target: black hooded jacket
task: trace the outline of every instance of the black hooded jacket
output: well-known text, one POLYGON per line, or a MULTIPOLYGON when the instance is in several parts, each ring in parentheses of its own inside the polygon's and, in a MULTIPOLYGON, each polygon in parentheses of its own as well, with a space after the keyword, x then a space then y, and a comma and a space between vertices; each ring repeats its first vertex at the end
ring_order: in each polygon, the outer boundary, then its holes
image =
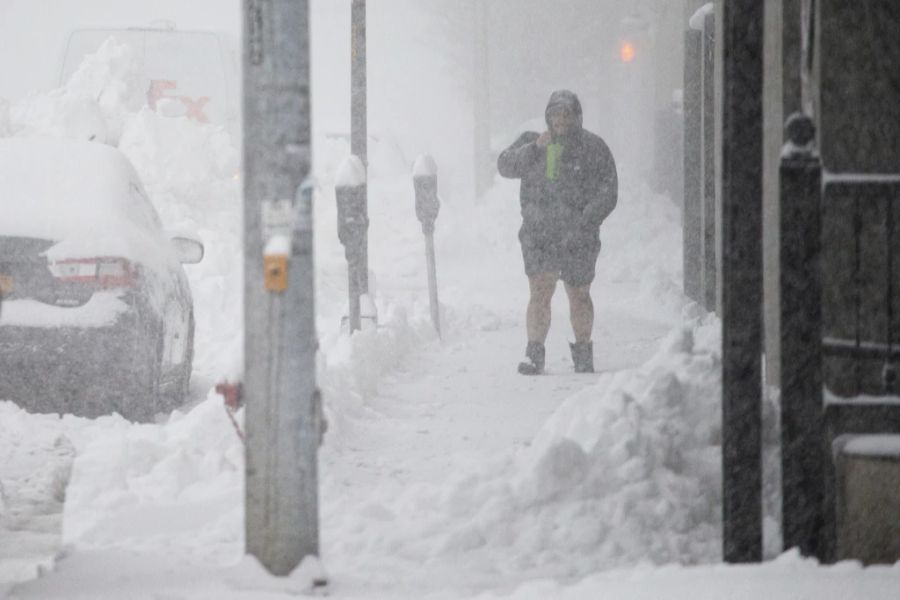
POLYGON ((615 162, 609 149, 602 138, 582 128, 582 106, 576 95, 566 89, 551 94, 545 114, 549 130, 549 109, 562 103, 576 114, 577 126, 560 140, 554 137, 553 142, 563 146, 557 178, 551 180, 547 175, 547 151, 538 147, 535 142, 540 136, 535 132, 525 132, 508 148, 501 153, 498 159, 498 170, 502 177, 521 179, 520 200, 523 223, 521 234, 523 243, 527 239, 535 243, 554 243, 577 237, 597 237, 600 226, 616 206, 618 186, 615 162))

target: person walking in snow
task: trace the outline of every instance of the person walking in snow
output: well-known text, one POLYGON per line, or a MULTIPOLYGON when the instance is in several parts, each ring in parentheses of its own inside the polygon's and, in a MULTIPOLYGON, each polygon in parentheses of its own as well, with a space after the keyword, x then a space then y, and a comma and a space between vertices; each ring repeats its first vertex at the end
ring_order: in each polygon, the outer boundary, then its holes
POLYGON ((526 315, 527 331, 526 361, 519 364, 518 371, 526 375, 543 374, 545 361, 545 342, 551 322, 551 301, 559 278, 564 282, 570 305, 570 318, 576 341, 570 345, 575 371, 579 373, 593 373, 593 347, 591 339, 594 315, 590 289, 601 244, 599 236, 600 226, 616 206, 618 189, 617 173, 614 159, 606 143, 598 136, 582 128, 582 104, 572 91, 560 90, 551 94, 545 112, 548 130, 542 133, 526 132, 498 156, 498 170, 502 177, 521 179, 520 202, 523 222, 519 234, 526 274, 529 280, 530 294, 526 315))

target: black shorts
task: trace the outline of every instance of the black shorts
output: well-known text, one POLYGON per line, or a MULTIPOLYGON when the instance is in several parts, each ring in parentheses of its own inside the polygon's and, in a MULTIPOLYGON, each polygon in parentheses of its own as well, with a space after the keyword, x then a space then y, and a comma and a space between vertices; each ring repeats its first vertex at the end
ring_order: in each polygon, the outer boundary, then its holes
POLYGON ((568 285, 578 287, 590 285, 594 279, 596 264, 601 245, 598 235, 580 240, 577 244, 563 244, 559 239, 541 239, 531 236, 522 228, 519 233, 526 275, 530 277, 545 273, 556 273, 568 285))

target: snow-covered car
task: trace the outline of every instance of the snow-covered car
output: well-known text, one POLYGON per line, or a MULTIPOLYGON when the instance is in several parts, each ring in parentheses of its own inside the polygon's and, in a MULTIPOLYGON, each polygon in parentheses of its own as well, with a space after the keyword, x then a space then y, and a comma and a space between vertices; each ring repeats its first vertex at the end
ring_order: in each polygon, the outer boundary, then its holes
POLYGON ((192 238, 167 236, 131 162, 115 148, 98 143, 46 138, 0 138, 0 291, 4 297, 0 314, 0 399, 13 400, 29 411, 71 413, 88 417, 117 411, 128 419, 143 421, 182 402, 187 393, 192 366, 194 320, 191 292, 182 264, 200 262, 204 246, 192 238))

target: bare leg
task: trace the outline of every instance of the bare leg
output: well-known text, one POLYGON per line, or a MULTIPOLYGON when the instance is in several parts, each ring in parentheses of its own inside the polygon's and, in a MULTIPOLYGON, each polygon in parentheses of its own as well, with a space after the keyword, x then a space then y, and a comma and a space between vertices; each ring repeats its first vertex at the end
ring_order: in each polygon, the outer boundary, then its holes
POLYGON ((550 328, 551 318, 551 302, 558 278, 558 273, 542 273, 529 278, 530 296, 526 317, 528 341, 544 343, 550 328))
POLYGON ((590 296, 590 285, 578 287, 566 284, 565 287, 569 300, 570 308, 570 318, 575 338, 576 343, 582 343, 591 341, 594 316, 594 309, 592 300, 590 296))

